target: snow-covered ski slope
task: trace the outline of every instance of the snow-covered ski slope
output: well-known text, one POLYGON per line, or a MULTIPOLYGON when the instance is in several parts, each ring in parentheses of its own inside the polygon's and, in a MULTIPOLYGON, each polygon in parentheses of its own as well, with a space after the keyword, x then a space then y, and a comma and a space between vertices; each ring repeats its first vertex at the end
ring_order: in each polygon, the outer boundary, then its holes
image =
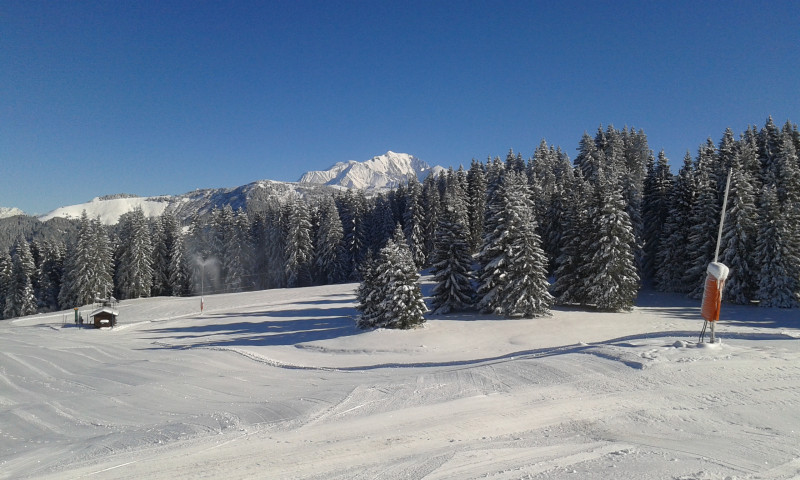
POLYGON ((800 324, 796 312, 725 305, 717 332, 722 344, 701 347, 695 343, 701 326, 698 305, 679 296, 643 293, 634 312, 617 314, 557 310, 550 318, 509 320, 474 314, 430 317, 424 327, 409 331, 358 331, 353 325, 355 285, 205 296, 205 312, 199 316, 199 298, 156 298, 120 302, 119 326, 112 330, 76 329, 69 311, 0 322, 0 478, 183 479, 205 478, 328 479, 585 479, 726 479, 797 478, 800 474, 800 324))

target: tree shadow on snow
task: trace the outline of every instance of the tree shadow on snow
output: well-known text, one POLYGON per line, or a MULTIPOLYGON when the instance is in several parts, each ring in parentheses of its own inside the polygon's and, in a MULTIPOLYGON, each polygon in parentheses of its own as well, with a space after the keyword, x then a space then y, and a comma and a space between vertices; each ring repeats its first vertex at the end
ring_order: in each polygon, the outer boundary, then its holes
POLYGON ((150 330, 151 337, 160 348, 187 349, 197 347, 220 347, 294 345, 301 343, 338 338, 359 334, 364 331, 356 327, 354 319, 357 312, 353 307, 326 308, 315 308, 269 311, 217 313, 205 315, 202 324, 163 328, 150 330), (253 321, 224 322, 224 319, 254 318, 253 321))

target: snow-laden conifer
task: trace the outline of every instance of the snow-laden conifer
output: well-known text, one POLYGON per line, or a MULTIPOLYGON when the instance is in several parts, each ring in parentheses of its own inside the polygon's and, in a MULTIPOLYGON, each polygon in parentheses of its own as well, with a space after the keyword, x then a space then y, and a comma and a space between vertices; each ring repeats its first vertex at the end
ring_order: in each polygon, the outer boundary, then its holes
POLYGON ((4 248, 0 248, 0 318, 5 318, 4 313, 6 297, 11 279, 12 269, 12 259, 8 251, 4 248))
POLYGON ((526 177, 521 173, 506 176, 507 184, 505 191, 506 226, 509 233, 507 247, 506 284, 498 305, 500 312, 508 317, 532 317, 549 314, 553 299, 548 291, 547 270, 548 262, 541 247, 541 241, 536 229, 537 224, 533 214, 533 206, 530 198, 526 177))
POLYGON ((655 283, 659 290, 673 292, 687 292, 691 289, 684 281, 684 276, 691 264, 686 254, 690 224, 690 215, 695 193, 693 186, 693 169, 691 156, 687 150, 683 165, 675 179, 668 196, 668 213, 663 225, 661 242, 656 254, 655 277, 655 283))
POLYGON ((15 251, 13 258, 10 277, 8 281, 3 314, 4 318, 10 318, 30 315, 36 313, 37 306, 33 290, 32 279, 35 268, 33 257, 31 253, 30 246, 24 238, 20 237, 15 244, 15 251))
POLYGON ((484 218, 486 206, 486 196, 487 182, 484 164, 474 159, 467 173, 467 197, 469 229, 469 244, 471 253, 475 253, 480 246, 482 239, 484 218))
POLYGON ((365 290, 358 296, 367 295, 367 315, 363 315, 359 322, 360 327, 394 328, 407 329, 425 322, 424 313, 427 311, 418 281, 419 277, 401 228, 397 227, 394 237, 381 250, 376 263, 370 274, 375 276, 368 281, 374 286, 365 290))
POLYGON ((725 300, 733 303, 746 304, 754 298, 758 273, 755 268, 756 262, 755 253, 757 226, 757 214, 752 175, 744 168, 746 156, 755 156, 755 152, 746 144, 742 144, 734 154, 731 165, 731 177, 729 195, 720 248, 720 256, 719 261, 729 267, 730 271, 723 294, 725 300))
POLYGON ((576 168, 573 179, 566 185, 564 209, 560 224, 561 232, 558 244, 558 255, 555 261, 555 281, 551 289, 557 303, 563 305, 587 303, 589 274, 587 270, 588 258, 584 243, 588 237, 591 223, 590 212, 590 200, 594 194, 594 190, 591 184, 584 179, 580 169, 576 168))
POLYGON ((663 150, 659 152, 657 162, 650 161, 648 167, 648 173, 644 183, 643 201, 644 245, 644 260, 643 269, 644 277, 648 279, 654 279, 657 268, 657 254, 661 251, 664 238, 664 228, 669 215, 669 198, 673 182, 673 177, 670 171, 668 160, 663 150))
POLYGON ((344 264, 343 229, 339 214, 334 201, 330 196, 322 200, 319 211, 319 227, 317 231, 315 244, 315 272, 318 283, 329 284, 339 283, 345 281, 347 277, 344 264))
POLYGON ((432 257, 432 271, 435 284, 432 294, 432 309, 434 314, 443 314, 468 308, 473 304, 474 290, 472 283, 472 258, 469 252, 469 232, 465 221, 466 211, 463 198, 459 191, 460 187, 451 183, 447 187, 442 214, 439 219, 432 257))
POLYGON ((500 182, 489 200, 487 210, 487 227, 482 249, 479 255, 480 266, 478 294, 480 310, 508 316, 531 316, 546 313, 553 299, 547 291, 546 262, 535 228, 526 175, 506 171, 501 173, 500 182))
POLYGON ((611 183, 598 185, 597 197, 600 202, 593 223, 591 242, 588 246, 589 257, 587 270, 592 275, 588 279, 587 302, 602 310, 616 311, 629 310, 633 307, 639 287, 639 278, 636 267, 634 255, 635 240, 631 223, 620 190, 611 183))
POLYGON ((712 140, 708 139, 706 145, 700 148, 694 172, 693 185, 695 193, 690 213, 690 224, 687 248, 685 253, 691 263, 688 269, 684 274, 683 281, 690 289, 690 297, 700 299, 703 293, 707 265, 713 261, 720 218, 720 207, 716 177, 717 161, 716 148, 712 140))
POLYGON ((288 226, 286 244, 286 267, 287 287, 296 287, 307 286, 311 285, 311 269, 313 257, 313 250, 311 223, 307 203, 293 198, 288 204, 288 226))
POLYGON ((792 254, 791 249, 787 247, 786 236, 790 232, 778 201, 777 188, 773 185, 766 185, 761 195, 760 206, 761 216, 756 251, 756 256, 760 267, 759 282, 757 296, 761 306, 769 307, 792 308, 798 307, 797 287, 798 279, 793 273, 793 266, 798 264, 800 260, 792 254))
POLYGON ((122 215, 119 222, 120 240, 120 252, 118 256, 116 279, 117 289, 123 298, 134 298, 149 297, 154 280, 153 259, 153 246, 151 240, 151 234, 148 223, 141 208, 137 207, 132 211, 122 215))

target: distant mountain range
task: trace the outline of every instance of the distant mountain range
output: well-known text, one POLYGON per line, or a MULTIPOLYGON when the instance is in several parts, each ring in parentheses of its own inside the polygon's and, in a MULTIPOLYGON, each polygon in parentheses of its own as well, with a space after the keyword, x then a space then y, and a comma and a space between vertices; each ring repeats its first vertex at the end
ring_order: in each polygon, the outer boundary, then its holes
MULTIPOLYGON (((273 201, 295 193, 305 197, 321 195, 337 190, 358 189, 376 193, 394 188, 415 176, 421 181, 430 174, 443 171, 442 166, 431 167, 423 161, 411 155, 389 151, 385 154, 363 162, 351 161, 337 163, 327 170, 307 172, 296 182, 282 182, 263 180, 233 188, 202 189, 178 195, 143 197, 127 194, 121 194, 99 197, 85 203, 61 207, 37 218, 43 222, 56 218, 79 218, 84 210, 90 218, 99 217, 104 224, 116 224, 121 215, 137 207, 141 207, 147 217, 158 216, 168 211, 185 220, 198 213, 203 214, 215 208, 230 205, 234 208, 245 208, 259 203, 273 201)), ((0 218, 25 214, 20 209, 0 207, 0 218)))

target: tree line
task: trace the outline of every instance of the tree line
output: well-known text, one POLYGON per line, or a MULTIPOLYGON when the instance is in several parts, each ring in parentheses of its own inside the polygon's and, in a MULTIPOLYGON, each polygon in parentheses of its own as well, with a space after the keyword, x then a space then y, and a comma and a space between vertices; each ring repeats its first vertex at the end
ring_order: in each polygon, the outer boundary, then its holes
POLYGON ((554 303, 604 310, 631 309, 641 285, 700 297, 707 264, 713 259, 726 179, 731 171, 731 186, 719 260, 732 268, 723 297, 727 302, 789 308, 800 306, 800 133, 789 121, 779 128, 770 117, 761 129, 752 126, 737 136, 728 128, 716 144, 711 138, 692 156, 688 151, 678 172, 674 174, 663 151, 654 156, 642 130, 599 127, 594 136, 584 133, 574 160, 559 148, 542 141, 528 160, 510 150, 504 159, 496 157, 419 181, 415 179, 387 193, 369 197, 357 190, 302 200, 298 195, 272 196, 247 211, 224 207, 194 218, 185 226, 169 214, 148 220, 140 209, 124 214, 116 226, 106 226, 84 215, 68 238, 18 238, 11 250, 0 248, 0 310, 5 318, 91 303, 97 297, 113 295, 121 299, 163 295, 189 295, 362 281, 358 292, 362 326, 409 326, 421 321, 425 306, 417 295, 419 270, 430 267, 435 282, 430 305, 435 314, 472 309, 513 317, 546 314, 554 303), (396 311, 398 303, 417 313, 405 317, 396 311))

